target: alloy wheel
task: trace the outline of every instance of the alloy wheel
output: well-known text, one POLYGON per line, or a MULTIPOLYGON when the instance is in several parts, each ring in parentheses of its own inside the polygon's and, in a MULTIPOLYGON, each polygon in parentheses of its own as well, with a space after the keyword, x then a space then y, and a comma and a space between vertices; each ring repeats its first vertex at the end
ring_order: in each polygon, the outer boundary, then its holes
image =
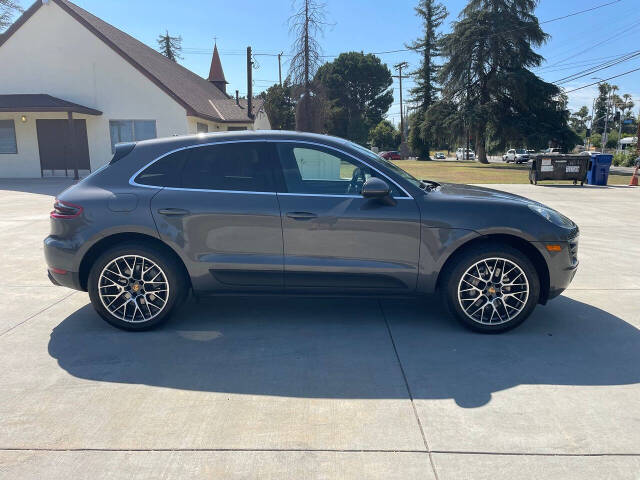
POLYGON ((169 297, 169 284, 165 273, 160 266, 148 258, 137 255, 126 255, 115 258, 103 268, 98 281, 98 292, 102 303, 111 315, 123 321, 131 323, 138 323, 150 321, 162 312, 166 305, 169 297))
POLYGON ((497 325, 506 323, 512 320, 520 314, 526 305, 529 297, 529 282, 523 269, 512 261, 505 258, 493 257, 480 260, 468 268, 462 276, 458 285, 458 302, 467 317, 476 322, 483 325, 497 325))

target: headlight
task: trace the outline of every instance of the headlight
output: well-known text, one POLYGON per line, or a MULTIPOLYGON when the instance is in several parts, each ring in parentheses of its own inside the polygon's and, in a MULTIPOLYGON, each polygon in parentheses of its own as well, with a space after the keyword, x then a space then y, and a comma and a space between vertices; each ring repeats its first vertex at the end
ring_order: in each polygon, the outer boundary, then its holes
POLYGON ((570 219, 558 212, 550 208, 535 204, 528 204, 529 208, 543 217, 550 222, 558 226, 567 228, 571 228, 575 225, 570 219))

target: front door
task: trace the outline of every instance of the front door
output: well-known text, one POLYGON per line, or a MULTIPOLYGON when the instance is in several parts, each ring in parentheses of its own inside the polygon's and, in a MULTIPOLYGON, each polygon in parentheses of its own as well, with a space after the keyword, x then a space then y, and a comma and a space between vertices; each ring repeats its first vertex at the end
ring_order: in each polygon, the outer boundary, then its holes
POLYGON ((283 288, 283 251, 281 221, 274 177, 280 169, 273 167, 276 161, 266 143, 244 142, 208 145, 179 151, 161 159, 140 174, 135 182, 167 187, 153 197, 151 205, 152 213, 163 240, 183 252, 196 290, 248 290, 279 289, 283 288))
POLYGON ((285 263, 285 288, 291 292, 311 288, 336 292, 381 291, 404 293, 415 289, 418 272, 420 229, 420 213, 415 200, 386 178, 392 189, 395 204, 386 203, 373 199, 366 199, 361 196, 362 183, 370 176, 384 176, 348 155, 333 149, 304 143, 283 142, 277 144, 278 155, 283 168, 286 192, 278 194, 282 216, 285 263))
POLYGON ((36 126, 42 175, 48 172, 52 173, 64 171, 66 175, 74 171, 77 162, 78 170, 90 171, 90 165, 86 123, 84 119, 74 119, 74 137, 72 142, 68 120, 36 119, 36 126))

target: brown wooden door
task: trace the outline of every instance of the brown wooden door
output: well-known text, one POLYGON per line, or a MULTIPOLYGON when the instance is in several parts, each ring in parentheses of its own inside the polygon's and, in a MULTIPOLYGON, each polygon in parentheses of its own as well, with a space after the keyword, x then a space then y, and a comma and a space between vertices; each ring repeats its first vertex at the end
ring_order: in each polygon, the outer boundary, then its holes
POLYGON ((90 170, 90 165, 86 123, 84 119, 74 119, 74 129, 75 137, 72 149, 68 120, 61 120, 37 119, 36 124, 41 167, 41 171, 50 170, 64 170, 72 173, 77 160, 78 170, 90 170))

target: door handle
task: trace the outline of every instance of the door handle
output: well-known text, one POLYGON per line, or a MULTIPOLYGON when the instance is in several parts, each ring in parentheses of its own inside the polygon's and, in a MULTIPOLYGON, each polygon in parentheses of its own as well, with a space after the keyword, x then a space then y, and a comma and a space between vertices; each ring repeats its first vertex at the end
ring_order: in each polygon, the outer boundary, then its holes
POLYGON ((158 213, 163 215, 174 216, 188 215, 190 213, 188 210, 176 208, 163 208, 158 210, 158 213))
POLYGON ((316 214, 308 212, 289 212, 285 215, 289 218, 296 220, 308 220, 316 218, 317 216, 316 214))

